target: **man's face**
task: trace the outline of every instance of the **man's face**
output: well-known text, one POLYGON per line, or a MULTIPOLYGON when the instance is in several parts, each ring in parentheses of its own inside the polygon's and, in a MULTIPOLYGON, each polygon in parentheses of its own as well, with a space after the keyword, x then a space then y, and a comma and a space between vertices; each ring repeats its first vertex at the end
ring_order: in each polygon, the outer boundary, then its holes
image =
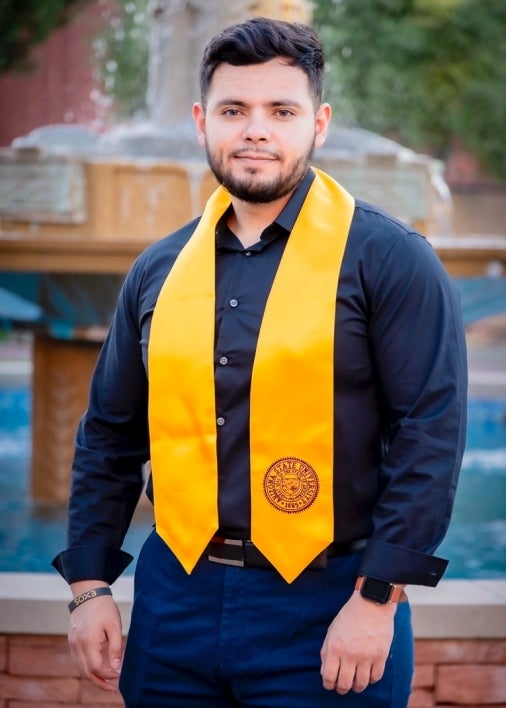
POLYGON ((200 104, 194 105, 194 115, 200 144, 205 148, 210 167, 217 178, 235 197, 247 202, 266 203, 279 199, 293 191, 307 171, 314 148, 323 144, 330 116, 330 108, 327 103, 315 109, 307 77, 301 69, 288 65, 285 60, 277 58, 262 64, 235 66, 225 63, 217 66, 208 92, 206 109, 200 104))

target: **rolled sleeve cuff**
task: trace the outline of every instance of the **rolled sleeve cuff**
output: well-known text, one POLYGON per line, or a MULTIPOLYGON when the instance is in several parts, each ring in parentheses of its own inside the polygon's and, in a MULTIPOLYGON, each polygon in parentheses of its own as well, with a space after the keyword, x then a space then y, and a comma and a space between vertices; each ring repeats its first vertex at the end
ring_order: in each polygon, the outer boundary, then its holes
POLYGON ((82 546, 69 549, 62 552, 52 561, 52 565, 63 577, 69 584, 83 580, 100 580, 112 584, 133 560, 133 556, 119 549, 109 547, 91 546, 82 546))
POLYGON ((359 574, 398 584, 422 585, 435 587, 443 575, 448 564, 448 560, 383 541, 370 539, 364 551, 359 568, 359 574))

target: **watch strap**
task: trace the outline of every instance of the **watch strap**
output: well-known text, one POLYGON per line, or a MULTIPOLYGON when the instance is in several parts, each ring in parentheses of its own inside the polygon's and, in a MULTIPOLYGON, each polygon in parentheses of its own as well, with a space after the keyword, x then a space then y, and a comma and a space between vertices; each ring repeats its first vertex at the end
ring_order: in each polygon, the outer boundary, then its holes
MULTIPOLYGON (((392 583, 388 583, 388 581, 383 581, 390 586, 390 594, 385 604, 390 603, 397 603, 403 598, 404 594, 404 585, 396 585, 392 583)), ((367 579, 367 576, 358 576, 355 586, 355 590, 361 592, 364 585, 367 579)))

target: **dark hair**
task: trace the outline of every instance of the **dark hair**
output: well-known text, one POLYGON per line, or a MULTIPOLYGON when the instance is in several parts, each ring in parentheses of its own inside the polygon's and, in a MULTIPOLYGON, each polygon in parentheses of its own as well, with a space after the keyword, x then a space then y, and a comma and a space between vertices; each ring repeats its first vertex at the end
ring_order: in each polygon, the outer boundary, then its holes
POLYGON ((204 51, 200 67, 200 82, 201 100, 204 105, 214 72, 219 65, 223 63, 239 66, 264 63, 277 57, 285 57, 289 64, 302 69, 308 78, 315 105, 319 105, 322 99, 323 87, 324 55, 322 43, 316 31, 308 25, 288 22, 260 17, 256 17, 243 23, 232 25, 210 40, 204 51))

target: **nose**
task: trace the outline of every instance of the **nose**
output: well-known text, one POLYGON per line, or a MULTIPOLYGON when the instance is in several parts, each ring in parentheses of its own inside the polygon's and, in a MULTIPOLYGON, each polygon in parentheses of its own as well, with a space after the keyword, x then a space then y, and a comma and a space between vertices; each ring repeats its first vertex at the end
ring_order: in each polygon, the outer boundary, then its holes
POLYGON ((265 119, 261 116, 257 114, 251 114, 243 132, 243 139, 248 142, 256 143, 269 141, 270 135, 265 119))

